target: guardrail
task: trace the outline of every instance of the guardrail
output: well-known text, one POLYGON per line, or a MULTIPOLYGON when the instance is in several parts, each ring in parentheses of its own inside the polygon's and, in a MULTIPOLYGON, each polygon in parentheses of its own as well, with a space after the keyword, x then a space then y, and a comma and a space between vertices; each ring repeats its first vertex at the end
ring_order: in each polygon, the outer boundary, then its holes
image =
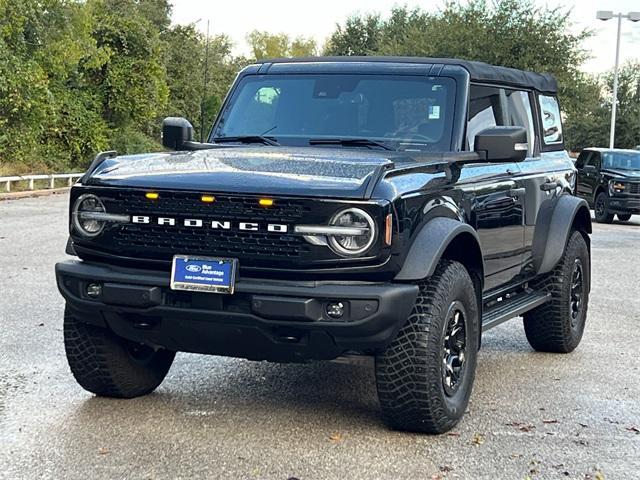
POLYGON ((0 177, 0 185, 4 183, 6 192, 11 192, 11 183, 27 181, 28 183, 28 190, 35 190, 35 181, 40 180, 48 180, 48 188, 51 189, 55 188, 55 181, 61 179, 66 179, 66 186, 71 187, 73 184, 75 179, 82 177, 85 173, 68 173, 64 174, 34 175, 12 176, 0 177))

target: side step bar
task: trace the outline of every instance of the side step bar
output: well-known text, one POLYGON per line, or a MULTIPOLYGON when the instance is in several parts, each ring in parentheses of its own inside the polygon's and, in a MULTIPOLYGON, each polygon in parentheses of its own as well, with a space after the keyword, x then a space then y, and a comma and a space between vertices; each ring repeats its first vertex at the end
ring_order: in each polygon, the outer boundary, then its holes
POLYGON ((512 298, 503 300, 497 303, 483 312, 482 332, 484 332, 526 312, 541 305, 546 302, 551 298, 551 294, 537 291, 531 291, 533 292, 523 293, 512 298))

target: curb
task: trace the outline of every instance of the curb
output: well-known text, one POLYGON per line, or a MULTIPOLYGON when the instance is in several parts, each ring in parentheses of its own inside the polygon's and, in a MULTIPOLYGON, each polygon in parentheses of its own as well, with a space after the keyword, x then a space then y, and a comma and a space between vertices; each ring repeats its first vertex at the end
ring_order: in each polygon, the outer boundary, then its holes
POLYGON ((71 189, 68 187, 62 187, 62 188, 35 190, 15 192, 4 193, 0 193, 0 201, 7 200, 13 200, 26 198, 39 197, 66 193, 71 189))

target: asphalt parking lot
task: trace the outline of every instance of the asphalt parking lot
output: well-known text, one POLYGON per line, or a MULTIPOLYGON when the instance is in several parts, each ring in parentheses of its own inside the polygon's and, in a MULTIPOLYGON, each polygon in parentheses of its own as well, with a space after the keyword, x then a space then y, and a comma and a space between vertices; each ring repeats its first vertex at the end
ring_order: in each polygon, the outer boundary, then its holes
POLYGON ((536 354, 529 348, 519 319, 507 323, 485 334, 470 408, 460 425, 450 434, 434 437, 389 431, 380 422, 372 371, 364 367, 326 363, 303 365, 279 365, 224 358, 179 354, 166 380, 153 395, 133 400, 97 399, 76 385, 65 362, 62 337, 63 302, 55 287, 53 264, 65 257, 67 195, 0 202, 0 479, 120 478, 125 479, 204 478, 253 479, 554 479, 640 479, 640 216, 625 224, 593 225, 593 285, 585 335, 581 346, 571 355, 536 354))

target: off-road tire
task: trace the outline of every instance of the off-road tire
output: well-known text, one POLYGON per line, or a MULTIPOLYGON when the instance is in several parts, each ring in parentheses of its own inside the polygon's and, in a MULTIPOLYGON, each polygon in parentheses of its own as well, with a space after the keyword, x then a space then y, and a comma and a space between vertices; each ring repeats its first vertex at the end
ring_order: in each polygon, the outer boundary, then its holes
POLYGON ((573 231, 566 246, 562 258, 553 270, 530 285, 534 288, 551 294, 551 300, 539 307, 527 313, 523 317, 525 333, 530 344, 536 351, 560 353, 568 353, 574 350, 579 344, 582 338, 585 326, 588 304, 590 285, 590 259, 587 245, 582 233, 578 231, 573 231), (574 301, 572 288, 574 285, 576 266, 579 260, 582 272, 581 298, 576 316, 572 316, 574 301))
POLYGON ((605 223, 609 224, 613 222, 614 214, 607 212, 607 203, 608 197, 605 192, 600 192, 596 197, 594 209, 595 219, 598 223, 605 223))
POLYGON ((619 221, 626 222, 630 220, 632 215, 630 214, 617 214, 617 217, 619 221))
POLYGON ((391 344, 375 357, 375 371, 379 401, 384 422, 395 429, 436 434, 448 431, 458 423, 466 410, 474 381, 479 340, 480 319, 474 285, 465 267, 459 262, 442 260, 431 277, 419 285, 419 293, 410 316, 391 344), (451 309, 455 305, 462 305, 464 310, 465 342, 464 365, 456 391, 445 393, 445 332, 448 327, 451 309))
POLYGON ((85 389, 99 396, 119 398, 132 398, 148 394, 160 385, 172 364, 176 352, 164 350, 154 351, 148 347, 139 346, 116 335, 107 329, 87 324, 74 317, 67 309, 64 318, 64 340, 67 359, 71 370, 77 382, 85 389), (142 354, 136 356, 136 351, 142 354))

